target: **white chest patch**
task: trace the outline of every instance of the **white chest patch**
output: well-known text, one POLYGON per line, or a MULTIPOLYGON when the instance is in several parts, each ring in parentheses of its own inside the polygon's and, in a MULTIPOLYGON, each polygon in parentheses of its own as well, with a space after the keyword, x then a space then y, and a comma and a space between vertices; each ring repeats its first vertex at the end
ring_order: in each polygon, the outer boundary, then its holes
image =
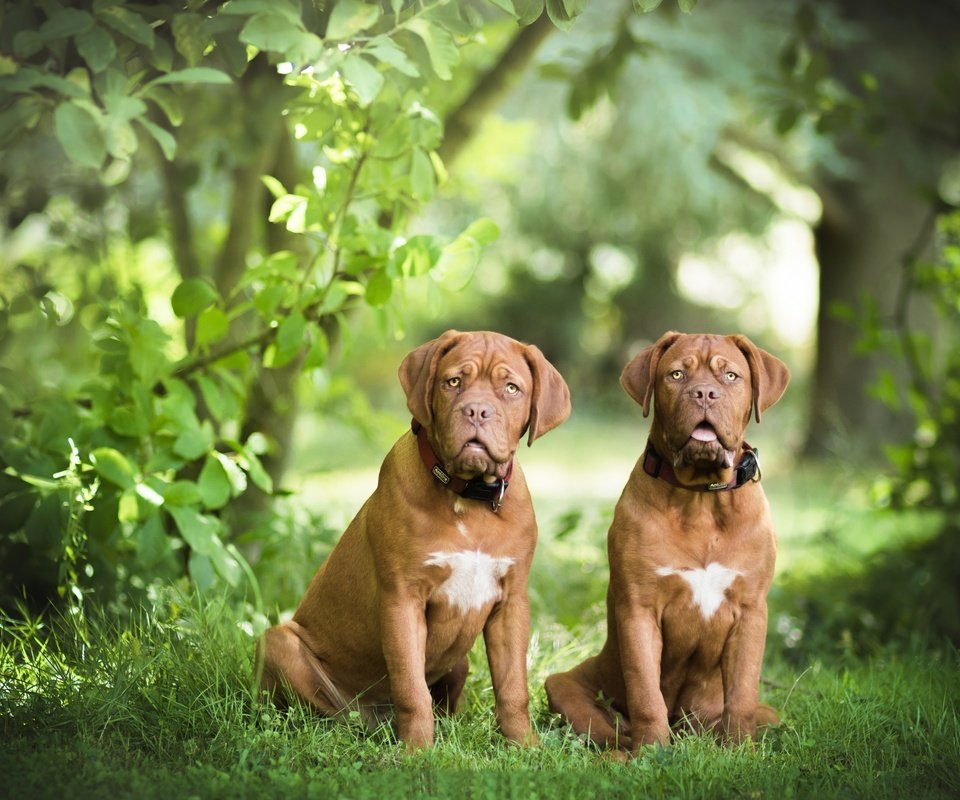
POLYGON ((442 552, 433 552, 424 563, 428 566, 450 567, 450 576, 438 587, 438 592, 463 613, 481 608, 489 602, 500 598, 500 581, 507 573, 515 560, 507 557, 494 558, 479 550, 474 551, 442 552))
POLYGON ((657 574, 661 576, 677 575, 687 582, 691 590, 693 604, 698 606, 705 620, 709 620, 719 608, 725 600, 725 592, 737 577, 744 574, 736 570, 725 567, 715 562, 707 565, 706 569, 692 569, 680 570, 667 567, 657 568, 657 574))

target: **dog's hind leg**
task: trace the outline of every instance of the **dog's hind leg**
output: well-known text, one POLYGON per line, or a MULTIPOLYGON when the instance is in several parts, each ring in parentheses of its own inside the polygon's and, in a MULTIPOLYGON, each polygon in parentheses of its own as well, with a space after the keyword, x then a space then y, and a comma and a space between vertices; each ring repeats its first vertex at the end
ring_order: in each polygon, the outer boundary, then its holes
POLYGON ((298 696, 324 715, 333 716, 347 709, 351 704, 351 699, 335 686, 317 657, 306 645, 299 635, 300 625, 291 621, 269 628, 257 646, 256 665, 261 689, 269 694, 274 702, 280 705, 292 694, 298 696))
POLYGON ((575 673, 581 666, 569 672, 554 674, 546 679, 545 684, 550 710, 564 717, 578 734, 585 734, 599 747, 629 750, 631 746, 628 721, 607 703, 600 702, 599 689, 579 680, 575 673))

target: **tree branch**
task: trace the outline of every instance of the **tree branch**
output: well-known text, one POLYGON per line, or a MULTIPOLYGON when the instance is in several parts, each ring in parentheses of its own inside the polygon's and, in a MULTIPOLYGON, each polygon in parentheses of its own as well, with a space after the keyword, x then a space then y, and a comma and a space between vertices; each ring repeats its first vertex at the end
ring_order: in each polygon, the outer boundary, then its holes
POLYGON ((445 121, 445 135, 437 151, 443 163, 451 163, 460 153, 478 131, 483 120, 503 98, 520 78, 539 47, 549 34, 556 29, 545 11, 537 20, 520 31, 493 66, 482 75, 462 103, 448 115, 445 121))

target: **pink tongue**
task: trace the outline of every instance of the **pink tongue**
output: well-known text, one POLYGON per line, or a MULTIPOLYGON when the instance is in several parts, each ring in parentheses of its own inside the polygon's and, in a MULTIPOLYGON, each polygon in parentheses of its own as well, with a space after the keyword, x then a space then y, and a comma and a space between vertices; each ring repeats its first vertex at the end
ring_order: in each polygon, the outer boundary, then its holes
POLYGON ((691 438, 699 441, 706 442, 717 441, 717 434, 710 424, 702 423, 696 427, 691 434, 691 438))

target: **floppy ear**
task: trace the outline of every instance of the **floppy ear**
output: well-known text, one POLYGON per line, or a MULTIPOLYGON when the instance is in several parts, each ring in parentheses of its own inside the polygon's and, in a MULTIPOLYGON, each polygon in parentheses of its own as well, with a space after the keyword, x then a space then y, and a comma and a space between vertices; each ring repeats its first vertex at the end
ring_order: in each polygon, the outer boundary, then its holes
POLYGON ((761 413, 778 401, 784 392, 790 378, 790 372, 784 362, 753 344, 746 336, 736 335, 731 338, 746 357, 750 369, 755 420, 760 423, 761 413))
POLYGON ((431 395, 433 390, 436 368, 442 356, 451 349, 462 334, 452 329, 445 332, 441 336, 422 345, 409 353, 402 361, 398 371, 399 380, 406 395, 408 408, 416 420, 426 427, 432 423, 431 395))
POLYGON ((650 403, 654 390, 658 365, 663 354, 683 334, 671 331, 662 335, 659 340, 641 351, 624 367, 620 377, 621 386, 631 398, 641 405, 644 418, 649 415, 650 403))
POLYGON ((568 418, 571 411, 570 393, 567 385, 557 369, 550 363, 536 346, 527 345, 524 350, 524 356, 530 368, 533 379, 533 385, 528 432, 528 446, 532 445, 533 441, 559 425, 568 418))

